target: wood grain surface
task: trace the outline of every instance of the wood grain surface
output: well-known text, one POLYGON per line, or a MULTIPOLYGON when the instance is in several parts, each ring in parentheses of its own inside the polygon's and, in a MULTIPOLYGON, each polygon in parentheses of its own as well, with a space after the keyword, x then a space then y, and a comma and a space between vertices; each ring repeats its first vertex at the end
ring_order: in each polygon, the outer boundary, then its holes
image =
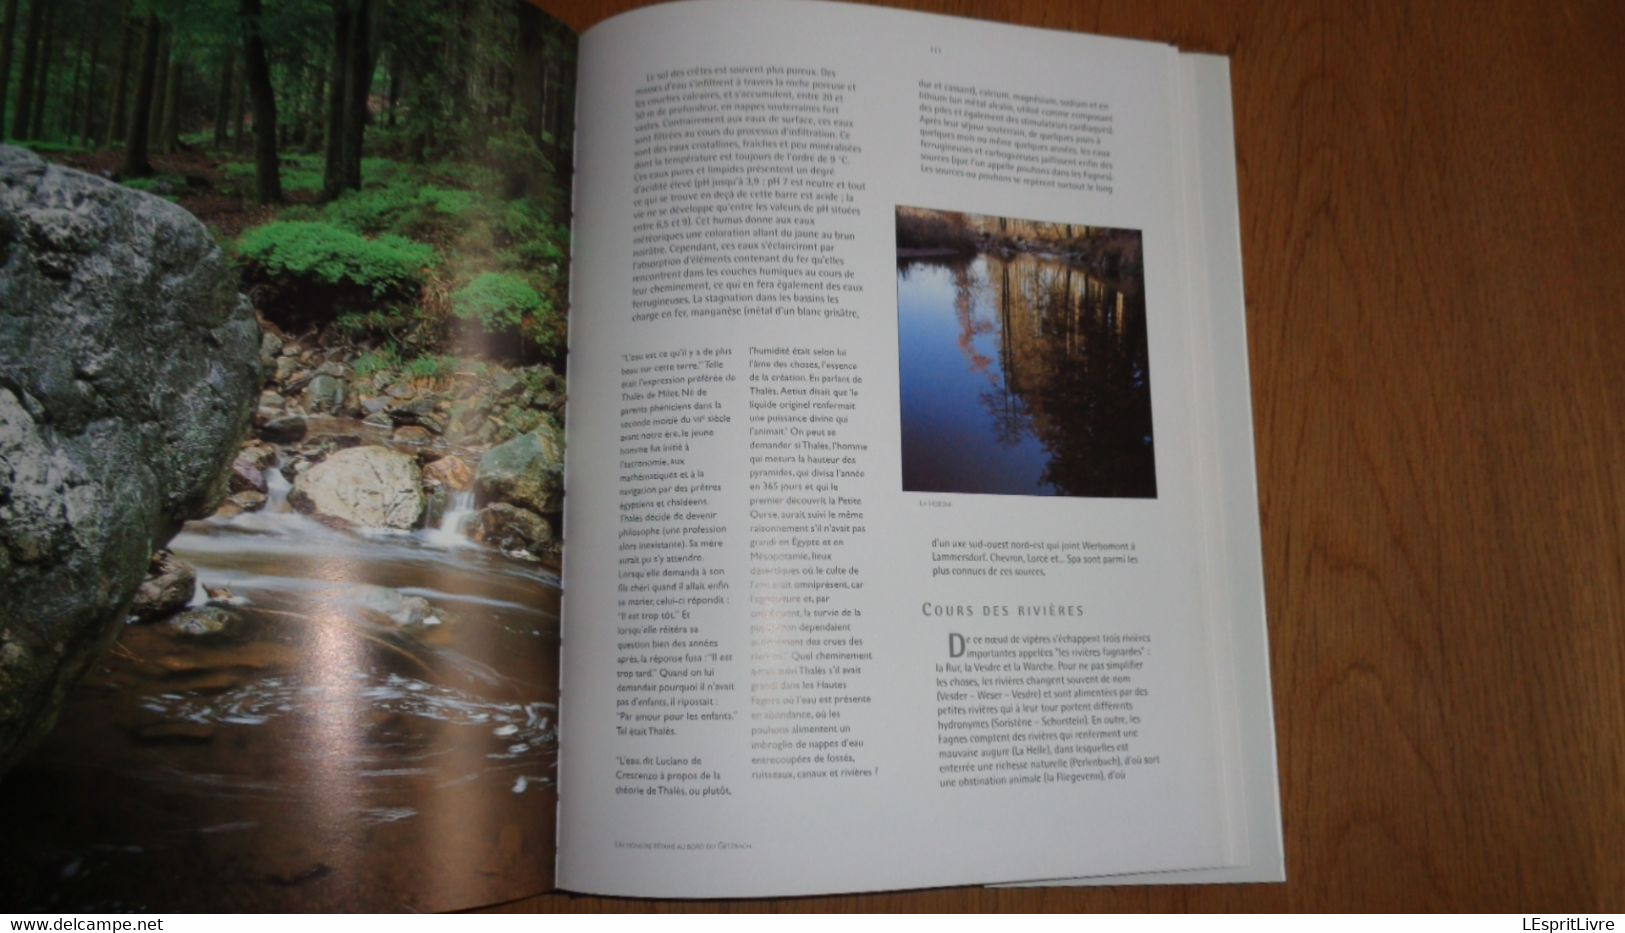
MULTIPOLYGON (((1261 512, 1289 882, 1283 885, 954 890, 772 901, 654 902, 548 895, 508 905, 524 911, 592 910, 1543 911, 1625 911, 1625 111, 1625 3, 1599 2, 1086 2, 1011 1, 907 3, 936 12, 1163 42, 1231 55, 1261 512)), ((579 30, 637 3, 630 0, 537 1, 579 30)))

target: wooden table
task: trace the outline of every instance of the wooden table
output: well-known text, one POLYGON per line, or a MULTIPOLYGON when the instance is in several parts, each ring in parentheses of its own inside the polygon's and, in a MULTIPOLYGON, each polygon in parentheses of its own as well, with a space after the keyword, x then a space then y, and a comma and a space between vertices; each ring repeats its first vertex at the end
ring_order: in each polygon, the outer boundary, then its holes
MULTIPOLYGON (((1625 2, 1591 2, 1083 2, 964 2, 907 3, 933 11, 1163 42, 1231 55, 1264 550, 1289 881, 1286 885, 1025 890, 956 889, 874 896, 684 904, 545 895, 511 906, 534 911, 650 909, 1208 911, 1625 911, 1625 34, 1625 2)), ((580 31, 636 0, 538 0, 580 31)))

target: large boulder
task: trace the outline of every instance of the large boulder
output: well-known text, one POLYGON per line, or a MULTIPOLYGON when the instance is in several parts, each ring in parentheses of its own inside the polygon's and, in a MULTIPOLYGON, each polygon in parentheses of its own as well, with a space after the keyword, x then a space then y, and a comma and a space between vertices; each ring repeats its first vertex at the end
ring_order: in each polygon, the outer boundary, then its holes
POLYGON ((510 553, 523 552, 539 558, 548 551, 553 539, 551 528, 543 517, 527 509, 506 503, 494 503, 479 510, 469 525, 468 534, 474 540, 510 553))
POLYGON ((352 525, 381 528, 408 529, 416 527, 423 513, 425 501, 421 486, 420 471, 413 458, 386 447, 370 445, 338 450, 296 477, 288 502, 297 510, 337 519, 352 525))
POLYGON ((476 475, 476 490, 480 502, 506 502, 543 515, 555 515, 562 511, 564 452, 563 436, 548 423, 532 431, 518 436, 488 451, 480 460, 476 475))
POLYGON ((260 331, 228 261, 196 218, 167 201, 47 163, 23 150, 0 146, 0 595, 0 772, 53 724, 61 698, 118 632, 154 551, 166 544, 186 519, 207 515, 224 494, 224 473, 248 424, 259 386, 260 331))
POLYGON ((454 455, 448 455, 429 463, 422 468, 425 481, 453 491, 467 490, 474 482, 474 472, 464 460, 454 455))

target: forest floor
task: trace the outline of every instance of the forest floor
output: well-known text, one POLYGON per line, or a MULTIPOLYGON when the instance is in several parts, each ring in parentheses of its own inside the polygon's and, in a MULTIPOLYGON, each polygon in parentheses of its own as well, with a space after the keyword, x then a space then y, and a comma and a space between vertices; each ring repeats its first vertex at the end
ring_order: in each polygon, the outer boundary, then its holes
MULTIPOLYGON (((247 159, 246 155, 197 147, 184 149, 170 154, 153 154, 150 159, 158 178, 184 179, 184 186, 178 184, 171 199, 196 216, 222 241, 238 236, 245 230, 271 221, 288 204, 315 204, 318 198, 312 193, 290 193, 284 205, 259 205, 235 192, 227 182, 224 169, 227 163, 247 159)), ((121 149, 98 149, 55 156, 61 163, 103 178, 115 179, 122 166, 123 154, 121 149)))

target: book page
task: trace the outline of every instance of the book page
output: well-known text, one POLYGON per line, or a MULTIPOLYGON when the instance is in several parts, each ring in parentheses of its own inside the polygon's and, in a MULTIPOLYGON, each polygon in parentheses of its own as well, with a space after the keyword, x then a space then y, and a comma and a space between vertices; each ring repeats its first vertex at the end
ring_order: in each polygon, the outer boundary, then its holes
POLYGON ((1049 884, 1170 884, 1284 881, 1285 870, 1275 764, 1274 732, 1264 612, 1241 271, 1234 145, 1227 60, 1217 55, 1181 54, 1182 115, 1179 149, 1184 169, 1184 226, 1191 272, 1186 290, 1194 315, 1192 373, 1195 384, 1215 387, 1203 400, 1210 413, 1197 419, 1196 442, 1206 484, 1204 533, 1209 565, 1220 569, 1207 575, 1217 671, 1234 671, 1228 685, 1221 678, 1218 711, 1231 753, 1227 758, 1230 805, 1245 841, 1247 858, 1244 864, 1215 868, 1068 879, 1049 884))
POLYGON ((559 885, 574 890, 647 896, 745 896, 1006 881, 1219 867, 1246 861, 1210 628, 1198 419, 1211 416, 1192 380, 1193 337, 1177 141, 1178 59, 1168 47, 838 5, 706 3, 649 9, 615 19, 583 36, 579 105, 561 735, 559 885))

